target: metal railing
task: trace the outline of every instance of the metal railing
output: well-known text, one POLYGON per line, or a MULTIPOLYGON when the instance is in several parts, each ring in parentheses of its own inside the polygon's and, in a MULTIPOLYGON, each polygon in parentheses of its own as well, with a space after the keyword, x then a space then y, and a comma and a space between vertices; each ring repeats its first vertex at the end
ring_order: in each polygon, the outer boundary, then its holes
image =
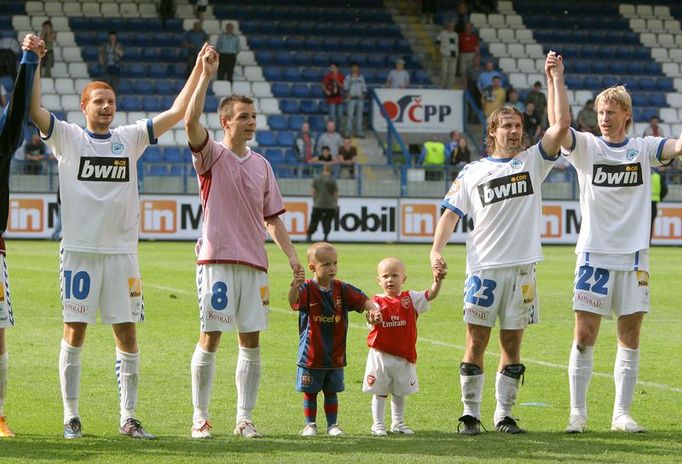
MULTIPOLYGON (((388 164, 394 164, 393 155, 393 150, 394 146, 393 141, 394 138, 399 147, 405 161, 409 163, 410 157, 409 151, 406 146, 400 135, 393 124, 377 94, 374 89, 370 89, 370 97, 373 105, 377 105, 383 118, 385 119, 387 126, 385 153, 388 164)), ((372 121, 372 116, 373 112, 370 104, 369 120, 372 121)), ((372 125, 372 129, 380 141, 381 138, 372 125)))

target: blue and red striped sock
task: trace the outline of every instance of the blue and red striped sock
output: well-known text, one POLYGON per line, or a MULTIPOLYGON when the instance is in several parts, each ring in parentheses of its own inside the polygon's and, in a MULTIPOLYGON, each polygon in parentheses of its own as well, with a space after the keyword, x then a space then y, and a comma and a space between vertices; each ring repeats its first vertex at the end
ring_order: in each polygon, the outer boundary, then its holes
POLYGON ((327 425, 330 426, 337 423, 338 409, 338 397, 336 392, 324 392, 324 408, 327 421, 327 425))
POLYGON ((317 410, 317 393, 312 393, 304 392, 304 399, 303 403, 304 409, 304 413, 306 424, 316 422, 317 410))

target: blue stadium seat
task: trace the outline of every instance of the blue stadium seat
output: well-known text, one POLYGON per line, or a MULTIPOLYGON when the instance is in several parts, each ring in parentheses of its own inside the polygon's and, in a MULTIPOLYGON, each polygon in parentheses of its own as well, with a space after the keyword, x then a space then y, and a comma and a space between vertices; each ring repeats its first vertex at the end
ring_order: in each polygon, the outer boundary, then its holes
POLYGON ((660 91, 667 92, 672 92, 675 90, 671 79, 666 77, 660 77, 656 79, 656 89, 660 91))
POLYGON ((649 96, 647 93, 639 91, 634 91, 636 92, 631 92, 631 97, 633 106, 638 107, 643 107, 647 105, 648 105, 649 100, 649 96))
POLYGON ((583 80, 583 87, 593 91, 596 91, 601 89, 601 81, 599 77, 595 75, 586 75, 584 79, 583 80))
POLYGON ((173 78, 184 79, 186 71, 186 63, 173 63, 167 67, 167 75, 163 77, 173 78))
MULTIPOLYGON (((160 78, 164 78, 169 77, 169 70, 170 66, 164 63, 154 63, 149 65, 148 70, 148 75, 151 77, 160 78)), ((185 64, 180 64, 183 68, 183 74, 184 70, 185 64)), ((175 76, 175 72, 173 70, 172 74, 175 76)))
POLYGON ((163 161, 163 156, 162 151, 160 147, 156 145, 149 145, 146 149, 143 155, 144 162, 151 162, 149 163, 159 162, 163 161))
POLYGON ((276 54, 276 56, 275 60, 277 65, 284 66, 290 66, 293 64, 294 58, 293 60, 294 57, 292 53, 287 51, 281 51, 276 54))
POLYGON ((206 99, 204 108, 204 112, 209 113, 213 113, 217 111, 219 104, 219 99, 214 96, 208 96, 206 99))
POLYGON ((146 77, 147 75, 147 66, 142 63, 134 63, 127 65, 127 69, 123 71, 131 77, 135 78, 146 77))
POLYGON ((174 91, 175 85, 172 80, 166 79, 160 79, 156 81, 156 90, 157 94, 164 95, 172 95, 176 92, 174 91))
POLYGON ((171 165, 169 175, 175 177, 184 177, 186 169, 186 165, 176 163, 176 164, 171 165))
POLYGON ((264 76, 267 81, 281 81, 283 80, 282 73, 281 69, 276 67, 266 67, 268 68, 264 68, 263 72, 264 76))
POLYGON ((267 147, 268 146, 277 146, 277 141, 274 133, 270 131, 261 131, 256 133, 256 139, 259 146, 267 147))
POLYGON ((302 125, 305 120, 304 120, 303 116, 297 115, 293 115, 289 117, 288 124, 288 129, 292 130, 299 131, 302 125))
POLYGON ((153 81, 149 79, 137 79, 133 81, 133 83, 135 92, 139 94, 153 94, 155 91, 155 86, 153 81))
POLYGON ((274 53, 267 51, 259 51, 255 56, 257 61, 259 65, 264 66, 271 65, 275 64, 276 58, 274 53))
POLYGON ((143 111, 154 112, 161 111, 161 103, 158 97, 154 95, 146 95, 141 98, 141 106, 143 111))
POLYGON ((276 82, 271 85, 271 89, 273 96, 279 98, 286 97, 290 96, 291 92, 290 89, 289 84, 281 82, 276 82))
POLYGON ((83 58, 83 60, 87 62, 96 61, 99 59, 99 49, 95 47, 84 46, 86 47, 81 47, 81 54, 83 58))
POLYGON ((285 156, 281 149, 265 149, 265 155, 269 162, 274 165, 284 162, 285 156))
POLYGON ((293 97, 300 98, 308 98, 310 95, 310 90, 307 84, 297 83, 298 84, 293 84, 291 88, 291 94, 293 97))
POLYGON ((318 68, 308 67, 303 69, 301 75, 301 79, 305 81, 318 82, 322 80, 324 73, 318 68))
POLYGON ((306 100, 301 100, 300 105, 300 112, 306 114, 315 114, 319 112, 319 105, 317 100, 309 99, 304 99, 306 100))
POLYGON ((653 78, 646 76, 645 77, 641 77, 639 80, 639 86, 642 91, 651 91, 655 89, 655 82, 653 78))
POLYGON ((308 119, 309 124, 312 132, 323 132, 326 128, 326 122, 324 116, 310 116, 308 119))
POLYGON ((147 173, 147 175, 152 176, 157 176, 159 177, 164 176, 168 176, 169 172, 168 166, 163 164, 154 164, 152 165, 148 165, 149 167, 147 173))
POLYGON ((271 130, 275 130, 277 131, 284 130, 288 129, 288 122, 285 116, 279 115, 271 115, 267 117, 268 126, 271 130))
POLYGON ((649 94, 649 98, 648 105, 656 107, 664 107, 668 106, 666 96, 664 92, 660 92, 654 91, 649 94))
POLYGON ((184 162, 182 150, 178 147, 166 147, 163 152, 163 161, 171 163, 180 163, 184 162))
POLYGON ((300 80, 301 79, 301 75, 300 71, 298 67, 288 67, 283 70, 282 76, 284 81, 295 82, 300 80))
POLYGON ((604 88, 611 87, 617 84, 619 79, 614 76, 610 75, 606 75, 601 77, 601 86, 604 88))
POLYGON ((296 136, 295 136, 294 132, 286 131, 280 131, 277 136, 277 139, 278 145, 283 146, 293 146, 295 141, 296 136))
POLYGON ((648 121, 653 117, 658 117, 658 108, 647 107, 642 110, 641 114, 642 122, 644 121, 648 121))
POLYGON ((134 86, 134 81, 129 79, 121 79, 119 83, 119 85, 117 89, 117 94, 120 95, 135 93, 136 92, 134 86))
POLYGON ((161 60, 161 48, 157 47, 144 47, 142 53, 142 59, 147 63, 161 60))
POLYGON ((117 98, 117 108, 122 111, 139 111, 141 108, 141 104, 138 96, 132 95, 123 95, 117 98))
POLYGON ((593 73, 602 75, 608 73, 608 67, 606 62, 602 60, 596 59, 598 60, 594 60, 591 64, 591 72, 593 73))
POLYGON ((279 99, 280 108, 283 113, 290 114, 294 114, 299 113, 299 105, 296 100, 288 99, 279 99))

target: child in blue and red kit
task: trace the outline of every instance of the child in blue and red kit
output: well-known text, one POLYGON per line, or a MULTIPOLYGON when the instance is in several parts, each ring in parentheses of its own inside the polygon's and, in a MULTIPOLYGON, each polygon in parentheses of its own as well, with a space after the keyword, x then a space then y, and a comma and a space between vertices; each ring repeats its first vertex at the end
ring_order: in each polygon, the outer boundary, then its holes
POLYGON ((381 322, 381 313, 362 291, 351 285, 336 279, 337 265, 337 253, 334 247, 328 243, 319 242, 312 245, 307 252, 309 269, 315 274, 313 279, 305 279, 305 273, 302 269, 296 275, 289 291, 289 302, 293 310, 299 311, 299 335, 298 366, 296 386, 297 390, 304 393, 304 411, 306 422, 305 428, 299 433, 303 436, 317 436, 316 418, 317 414, 317 395, 321 390, 324 394, 324 408, 327 421, 327 433, 331 436, 339 436, 345 434, 337 423, 338 403, 337 393, 344 390, 344 368, 346 364, 346 338, 348 327, 348 311, 366 312, 368 321, 375 324, 381 322))

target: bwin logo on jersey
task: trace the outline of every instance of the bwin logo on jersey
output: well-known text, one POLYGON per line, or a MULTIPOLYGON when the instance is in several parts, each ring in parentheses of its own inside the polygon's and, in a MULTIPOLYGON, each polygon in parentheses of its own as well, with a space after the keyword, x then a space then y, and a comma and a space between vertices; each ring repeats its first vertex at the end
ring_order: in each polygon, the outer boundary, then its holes
POLYGON ((530 175, 527 171, 495 179, 478 186, 478 191, 482 204, 484 207, 504 200, 533 194, 534 192, 530 175))
POLYGON ((643 184, 642 173, 640 162, 622 165, 594 165, 593 170, 593 177, 592 184, 596 186, 607 187, 631 187, 638 186, 643 184))
POLYGON ((81 157, 78 175, 78 180, 85 181, 116 182, 128 182, 130 178, 129 171, 129 163, 128 158, 104 157, 81 157))

